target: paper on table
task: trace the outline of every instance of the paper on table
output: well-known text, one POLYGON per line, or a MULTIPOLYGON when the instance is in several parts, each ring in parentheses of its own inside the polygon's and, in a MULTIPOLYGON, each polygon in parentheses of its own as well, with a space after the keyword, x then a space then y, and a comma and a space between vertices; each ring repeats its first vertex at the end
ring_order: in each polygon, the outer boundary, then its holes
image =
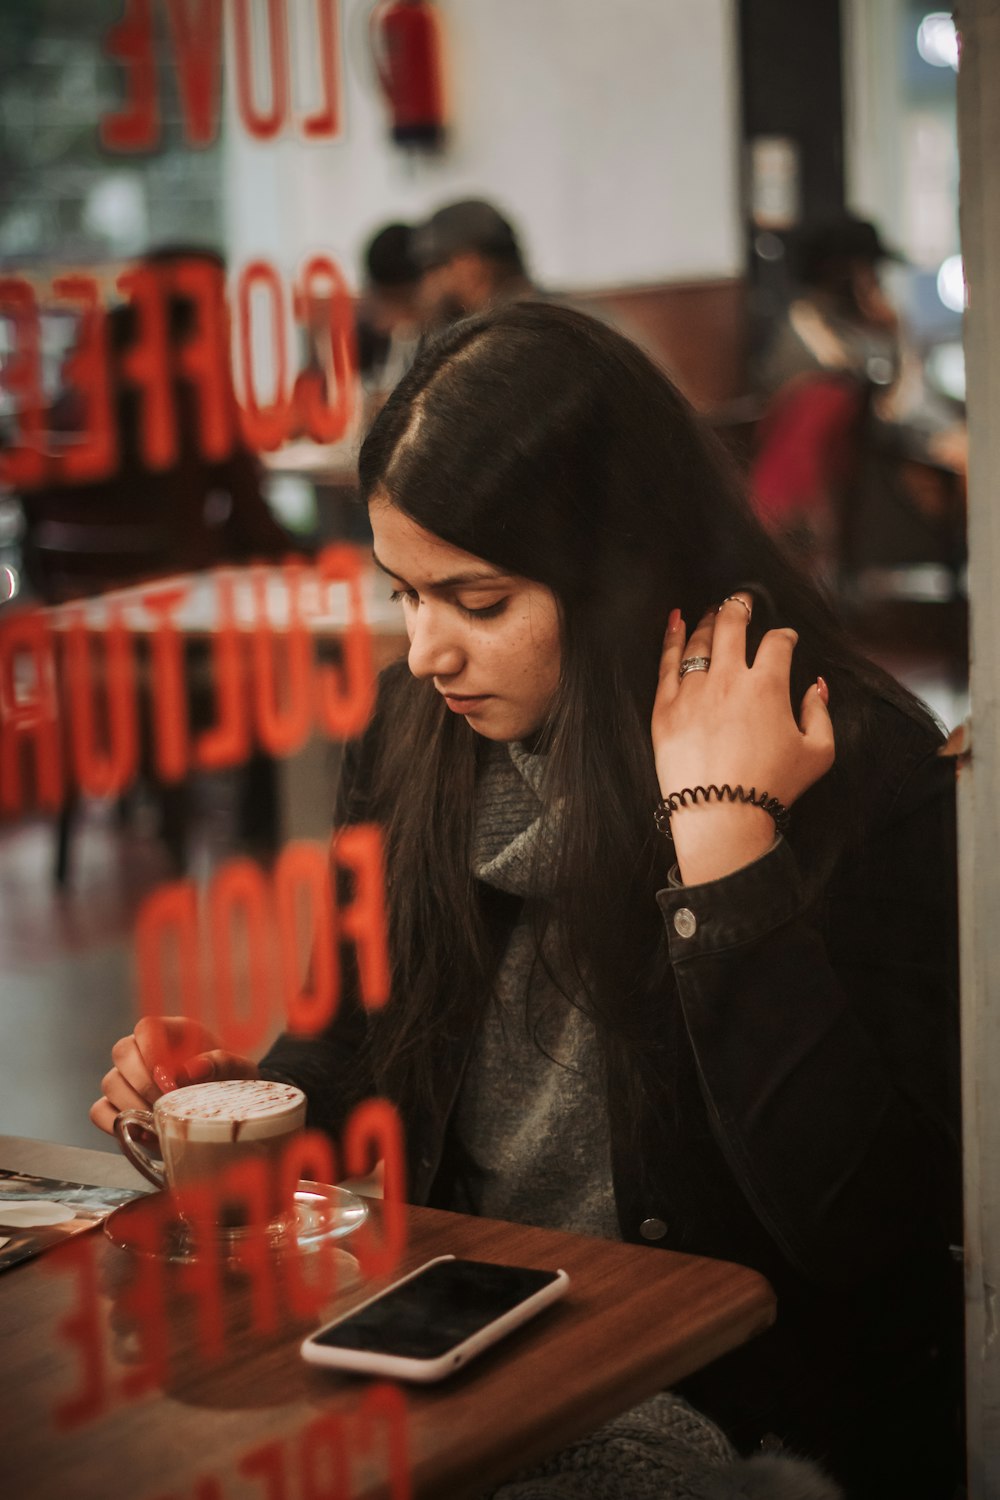
POLYGON ((58 1180, 0 1169, 0 1231, 11 1230, 15 1233, 0 1233, 0 1270, 5 1269, 100 1223, 116 1207, 141 1195, 141 1190, 105 1188, 66 1180, 58 1180))

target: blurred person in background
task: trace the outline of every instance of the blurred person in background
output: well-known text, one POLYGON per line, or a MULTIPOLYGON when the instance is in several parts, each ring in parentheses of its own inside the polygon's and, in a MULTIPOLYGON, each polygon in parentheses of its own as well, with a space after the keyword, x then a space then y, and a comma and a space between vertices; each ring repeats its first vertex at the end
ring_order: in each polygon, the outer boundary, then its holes
POLYGON ((483 200, 467 199, 444 205, 414 230, 413 253, 421 271, 420 302, 424 323, 429 330, 440 328, 460 318, 510 301, 539 296, 527 273, 520 243, 513 226, 493 205, 483 200))
POLYGON ((413 228, 401 221, 384 225, 368 242, 363 256, 365 289, 358 307, 357 334, 359 374, 365 394, 368 421, 372 420, 386 398, 411 365, 419 346, 421 330, 419 300, 420 270, 413 254, 413 228))
POLYGON ((846 215, 805 233, 798 246, 797 265, 798 293, 790 305, 786 319, 777 326, 762 359, 759 375, 763 390, 772 393, 799 376, 832 370, 844 371, 886 389, 893 386, 901 374, 902 358, 899 317, 880 284, 879 267, 884 261, 901 258, 884 244, 874 224, 846 215))
POLYGON ((757 369, 757 384, 767 403, 758 430, 751 485, 759 515, 768 527, 791 541, 809 568, 827 581, 865 566, 942 560, 952 566, 961 551, 966 447, 965 423, 928 386, 920 358, 903 321, 881 284, 880 267, 902 257, 888 247, 872 222, 846 215, 802 233, 796 254, 799 291, 765 347, 757 369))
POLYGON ((896 425, 912 454, 960 456, 964 468, 963 423, 956 423, 954 411, 931 391, 924 378, 921 361, 904 322, 882 285, 880 270, 888 262, 901 262, 904 258, 885 244, 875 224, 846 214, 802 234, 796 259, 799 291, 765 349, 759 368, 759 384, 771 396, 794 380, 822 372, 848 375, 871 388, 873 413, 881 422, 896 425))

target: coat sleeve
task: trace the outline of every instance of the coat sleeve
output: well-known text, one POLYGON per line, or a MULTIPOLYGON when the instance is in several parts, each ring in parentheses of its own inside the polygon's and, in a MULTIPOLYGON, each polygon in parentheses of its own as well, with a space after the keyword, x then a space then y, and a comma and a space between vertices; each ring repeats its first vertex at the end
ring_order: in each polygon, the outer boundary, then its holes
POLYGON ((821 908, 807 902, 793 849, 783 840, 759 861, 718 881, 659 893, 686 1030, 711 1126, 734 1176, 757 1216, 790 1263, 810 1281, 852 1283, 893 1262, 908 1245, 943 1243, 960 1236, 960 1184, 954 780, 950 765, 931 753, 912 768, 861 855, 836 874, 821 908))

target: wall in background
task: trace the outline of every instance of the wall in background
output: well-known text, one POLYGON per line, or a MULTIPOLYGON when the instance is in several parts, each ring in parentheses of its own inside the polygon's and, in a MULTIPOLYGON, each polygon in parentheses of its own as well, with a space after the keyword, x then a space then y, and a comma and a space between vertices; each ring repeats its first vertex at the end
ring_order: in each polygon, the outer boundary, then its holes
POLYGON ((343 0, 342 70, 346 101, 344 138, 333 144, 308 144, 292 138, 261 145, 235 127, 231 96, 224 179, 229 246, 243 258, 260 254, 280 265, 311 247, 332 250, 353 279, 365 238, 389 218, 419 218, 443 202, 462 196, 488 196, 507 212, 521 229, 533 273, 541 284, 561 290, 725 278, 742 273, 742 237, 739 219, 735 25, 731 0, 614 0, 438 0, 447 38, 453 133, 441 159, 411 158, 388 142, 385 113, 369 55, 367 28, 370 0, 343 0))

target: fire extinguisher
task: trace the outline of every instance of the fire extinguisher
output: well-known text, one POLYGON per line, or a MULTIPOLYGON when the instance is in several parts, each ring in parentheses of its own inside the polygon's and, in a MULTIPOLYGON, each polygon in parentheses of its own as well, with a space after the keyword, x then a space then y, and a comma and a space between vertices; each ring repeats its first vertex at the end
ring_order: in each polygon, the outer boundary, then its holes
POLYGON ((398 144, 435 148, 442 144, 444 137, 444 118, 441 75, 439 18, 428 0, 381 0, 373 9, 370 19, 372 50, 381 85, 390 109, 392 139, 398 144))

